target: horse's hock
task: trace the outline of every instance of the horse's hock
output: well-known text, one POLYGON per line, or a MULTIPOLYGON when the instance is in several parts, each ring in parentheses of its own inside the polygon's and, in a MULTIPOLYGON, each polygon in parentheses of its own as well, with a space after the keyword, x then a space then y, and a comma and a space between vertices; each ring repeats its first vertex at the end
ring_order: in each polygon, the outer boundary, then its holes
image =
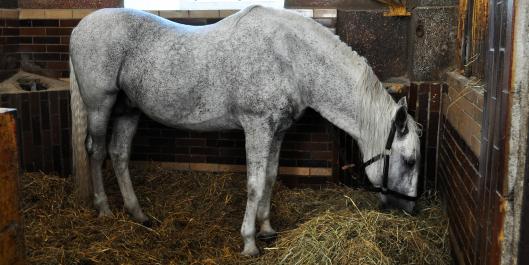
POLYGON ((20 203, 21 199, 20 192, 20 177, 17 141, 16 111, 13 109, 0 108, 0 204, 0 265, 5 265, 24 264, 24 242, 22 216, 20 208, 20 203))

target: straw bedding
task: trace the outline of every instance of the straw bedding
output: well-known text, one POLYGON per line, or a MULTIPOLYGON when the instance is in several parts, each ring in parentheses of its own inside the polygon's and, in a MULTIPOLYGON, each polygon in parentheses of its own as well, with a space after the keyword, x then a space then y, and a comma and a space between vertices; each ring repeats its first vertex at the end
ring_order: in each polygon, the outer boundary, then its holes
POLYGON ((417 216, 410 216, 397 211, 383 213, 377 210, 377 199, 373 193, 330 184, 323 189, 291 189, 279 184, 275 187, 272 204, 272 223, 279 232, 278 239, 273 242, 258 242, 262 255, 256 258, 246 258, 238 255, 243 245, 239 232, 243 216, 246 197, 245 186, 245 176, 240 174, 217 174, 179 171, 162 169, 153 164, 147 168, 132 169, 136 191, 146 214, 155 222, 152 228, 145 227, 132 221, 123 210, 121 198, 115 179, 110 172, 106 172, 106 186, 114 216, 107 218, 97 218, 93 209, 79 207, 74 204, 69 179, 37 173, 26 173, 23 178, 23 207, 28 264, 448 264, 450 260, 447 232, 447 220, 437 201, 434 197, 423 199, 419 202, 422 212, 417 216))

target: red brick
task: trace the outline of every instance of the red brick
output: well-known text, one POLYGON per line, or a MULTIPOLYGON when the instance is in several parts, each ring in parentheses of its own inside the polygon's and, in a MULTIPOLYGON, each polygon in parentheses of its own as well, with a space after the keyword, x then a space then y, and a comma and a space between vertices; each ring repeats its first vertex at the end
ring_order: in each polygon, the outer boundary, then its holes
POLYGON ((52 61, 47 63, 47 67, 50 69, 67 69, 69 68, 69 64, 68 62, 60 61, 52 61))
POLYGON ((49 52, 68 52, 69 50, 69 46, 67 45, 46 45, 46 50, 49 52))
POLYGON ((176 146, 205 146, 206 140, 204 139, 185 139, 181 140, 177 139, 175 142, 176 146))
POLYGON ((19 45, 12 44, 14 45, 5 45, 4 48, 4 52, 9 53, 17 52, 19 48, 19 45))
POLYGON ((20 52, 45 52, 46 50, 46 46, 44 45, 19 45, 18 50, 20 52))
POLYGON ((318 152, 320 151, 313 151, 315 152, 311 152, 311 159, 320 160, 328 160, 332 159, 332 152, 328 151, 318 152))
POLYGON ((190 149, 190 153, 192 154, 205 155, 218 155, 219 153, 219 151, 215 148, 207 148, 193 147, 190 149))
POLYGON ((55 27, 59 26, 59 21, 57 20, 45 19, 47 20, 32 20, 31 24, 33 28, 34 27, 55 27))
POLYGON ((317 133, 312 133, 310 137, 312 142, 327 142, 331 141, 331 138, 329 134, 317 133))
POLYGON ((46 28, 46 35, 67 35, 67 36, 71 35, 72 28, 46 28))
POLYGON ((20 36, 39 36, 46 35, 46 30, 43 28, 20 28, 19 33, 20 36))
POLYGON ((80 20, 76 19, 71 19, 73 20, 60 20, 60 27, 76 27, 80 20))
POLYGON ((2 30, 2 34, 5 36, 15 36, 19 35, 19 29, 17 28, 3 28, 2 30))
POLYGON ((70 40, 70 36, 61 36, 60 39, 61 39, 60 43, 63 44, 69 44, 70 40))

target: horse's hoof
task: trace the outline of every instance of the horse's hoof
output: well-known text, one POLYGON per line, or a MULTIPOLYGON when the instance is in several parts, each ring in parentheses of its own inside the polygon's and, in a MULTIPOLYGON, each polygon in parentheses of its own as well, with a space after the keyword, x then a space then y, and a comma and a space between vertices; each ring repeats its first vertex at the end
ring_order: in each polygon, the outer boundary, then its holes
POLYGON ((148 217, 142 212, 140 208, 136 208, 135 210, 127 210, 127 212, 130 218, 134 220, 134 221, 147 227, 152 227, 153 224, 149 217, 148 217))
POLYGON ((265 242, 268 243, 275 241, 277 238, 277 232, 273 231, 269 232, 259 232, 256 236, 257 239, 265 242))
POLYGON ((390 211, 391 207, 388 204, 384 203, 380 203, 378 207, 379 211, 386 213, 390 211))
POLYGON ((113 217, 113 212, 108 209, 103 209, 105 210, 100 210, 98 214, 98 218, 106 218, 113 217))
POLYGON ((248 249, 245 249, 245 250, 241 252, 241 255, 248 257, 255 257, 259 255, 259 250, 256 248, 252 248, 248 249))
POLYGON ((151 219, 148 219, 140 223, 142 224, 142 225, 146 227, 151 228, 153 227, 153 221, 152 223, 151 219))

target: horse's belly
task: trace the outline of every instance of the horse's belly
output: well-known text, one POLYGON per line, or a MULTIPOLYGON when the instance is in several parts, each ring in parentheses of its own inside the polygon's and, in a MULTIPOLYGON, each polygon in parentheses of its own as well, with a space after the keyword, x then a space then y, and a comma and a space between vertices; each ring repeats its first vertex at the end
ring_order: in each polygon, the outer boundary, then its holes
MULTIPOLYGON (((221 93, 217 93, 218 95, 211 96, 210 89, 206 89, 198 90, 184 84, 179 84, 179 80, 171 80, 172 87, 154 84, 146 86, 124 84, 123 89, 132 103, 144 113, 152 119, 169 127, 203 131, 207 131, 237 129, 241 128, 236 119, 234 119, 229 110, 229 101, 221 93)), ((129 80, 133 80, 132 76, 129 80)))
POLYGON ((199 122, 188 122, 184 121, 175 125, 174 127, 191 130, 200 131, 218 131, 225 130, 242 129, 242 127, 236 122, 227 117, 219 117, 214 119, 206 120, 199 122))
POLYGON ((152 106, 139 105, 138 107, 148 116, 152 119, 167 126, 175 128, 202 131, 212 131, 223 130, 240 129, 241 127, 239 123, 226 111, 219 110, 213 111, 205 111, 202 109, 189 111, 189 109, 183 108, 179 108, 176 106, 164 108, 160 108, 160 105, 152 106))

